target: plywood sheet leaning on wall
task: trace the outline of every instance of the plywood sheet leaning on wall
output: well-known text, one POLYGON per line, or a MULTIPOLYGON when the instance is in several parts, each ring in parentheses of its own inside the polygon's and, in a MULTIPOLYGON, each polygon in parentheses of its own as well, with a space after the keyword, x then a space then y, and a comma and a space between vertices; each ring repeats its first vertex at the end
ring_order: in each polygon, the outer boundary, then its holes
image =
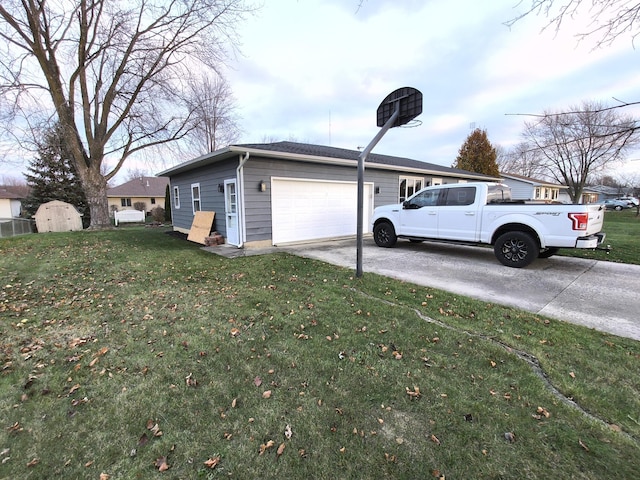
POLYGON ((187 239, 196 243, 205 244, 205 238, 209 236, 213 228, 213 224, 215 216, 215 212, 211 211, 196 211, 187 239))

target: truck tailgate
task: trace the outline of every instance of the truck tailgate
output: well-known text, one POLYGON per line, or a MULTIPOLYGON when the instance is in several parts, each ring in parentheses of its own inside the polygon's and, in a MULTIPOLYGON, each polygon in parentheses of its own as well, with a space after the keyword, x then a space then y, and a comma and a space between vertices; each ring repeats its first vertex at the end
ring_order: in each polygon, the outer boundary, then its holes
POLYGON ((585 233, 585 236, 593 235, 602 231, 604 220, 605 213, 605 209, 602 205, 596 204, 589 204, 586 206, 588 210, 588 222, 587 229, 585 233))

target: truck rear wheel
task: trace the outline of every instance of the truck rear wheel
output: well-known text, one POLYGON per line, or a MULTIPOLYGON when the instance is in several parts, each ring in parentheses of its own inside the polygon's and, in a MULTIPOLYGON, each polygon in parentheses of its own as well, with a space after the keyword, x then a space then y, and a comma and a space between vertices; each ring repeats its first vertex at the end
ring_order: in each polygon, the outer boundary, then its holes
POLYGON ((516 268, 524 267, 528 265, 539 256, 539 248, 535 240, 527 233, 520 231, 513 231, 502 234, 497 240, 494 245, 494 253, 496 257, 503 265, 516 268))
POLYGON ((375 243, 380 247, 387 247, 385 248, 393 247, 397 241, 397 237, 393 225, 386 221, 378 223, 374 226, 373 234, 375 243))

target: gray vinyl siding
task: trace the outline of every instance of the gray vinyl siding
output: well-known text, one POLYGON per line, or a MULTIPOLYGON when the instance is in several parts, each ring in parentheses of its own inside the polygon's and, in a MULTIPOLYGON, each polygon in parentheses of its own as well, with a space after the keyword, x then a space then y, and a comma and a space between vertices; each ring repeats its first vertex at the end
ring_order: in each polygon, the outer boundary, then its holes
POLYGON ((229 179, 235 179, 238 161, 234 159, 221 162, 212 167, 201 167, 188 172, 171 177, 172 213, 172 222, 175 227, 190 230, 194 216, 192 207, 191 190, 191 184, 200 183, 201 211, 216 211, 213 230, 217 231, 226 237, 225 214, 224 216, 225 198, 224 193, 218 192, 218 185, 229 179), (180 209, 174 209, 173 194, 175 186, 179 187, 180 199, 180 209))
MULTIPOLYGON (((272 239, 271 190, 271 177, 278 177, 333 181, 357 181, 357 168, 348 166, 328 165, 260 157, 251 157, 244 167, 244 188, 246 236, 246 242, 272 239), (266 192, 260 192, 258 186, 262 180, 267 186, 266 192)), ((395 171, 380 170, 371 168, 365 168, 365 183, 373 183, 374 201, 374 207, 398 202, 400 173, 395 171), (375 187, 379 188, 380 194, 375 194, 375 187)))
POLYGON ((512 199, 517 200, 529 200, 533 199, 535 186, 530 183, 512 179, 503 178, 503 183, 507 184, 511 189, 512 199))
MULTIPOLYGON (((290 160, 256 156, 251 156, 243 167, 243 187, 238 189, 238 205, 241 210, 240 220, 244 225, 244 237, 241 241, 250 242, 266 241, 272 239, 272 218, 271 181, 273 177, 349 182, 357 182, 357 167, 290 160), (258 186, 262 180, 266 185, 266 192, 261 192, 258 186)), ((216 211, 213 229, 227 238, 224 209, 225 194, 218 191, 218 185, 229 179, 236 179, 240 157, 236 157, 171 175, 172 214, 173 224, 176 228, 188 230, 192 227, 193 217, 191 194, 191 184, 200 183, 201 211, 216 211), (176 185, 180 191, 180 209, 175 209, 173 196, 176 185)), ((425 185, 431 182, 432 176, 406 172, 401 169, 396 170, 376 169, 366 164, 365 169, 365 183, 373 183, 374 207, 397 203, 399 195, 399 181, 401 176, 422 177, 425 185)), ((457 182, 457 178, 439 175, 446 183, 457 182)))

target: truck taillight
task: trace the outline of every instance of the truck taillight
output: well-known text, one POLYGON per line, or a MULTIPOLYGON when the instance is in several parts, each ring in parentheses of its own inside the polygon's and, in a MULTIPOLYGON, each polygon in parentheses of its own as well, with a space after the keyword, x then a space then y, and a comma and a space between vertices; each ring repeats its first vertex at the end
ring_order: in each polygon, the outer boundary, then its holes
POLYGON ((568 216, 572 222, 572 230, 586 230, 588 223, 588 213, 569 213, 568 216))

